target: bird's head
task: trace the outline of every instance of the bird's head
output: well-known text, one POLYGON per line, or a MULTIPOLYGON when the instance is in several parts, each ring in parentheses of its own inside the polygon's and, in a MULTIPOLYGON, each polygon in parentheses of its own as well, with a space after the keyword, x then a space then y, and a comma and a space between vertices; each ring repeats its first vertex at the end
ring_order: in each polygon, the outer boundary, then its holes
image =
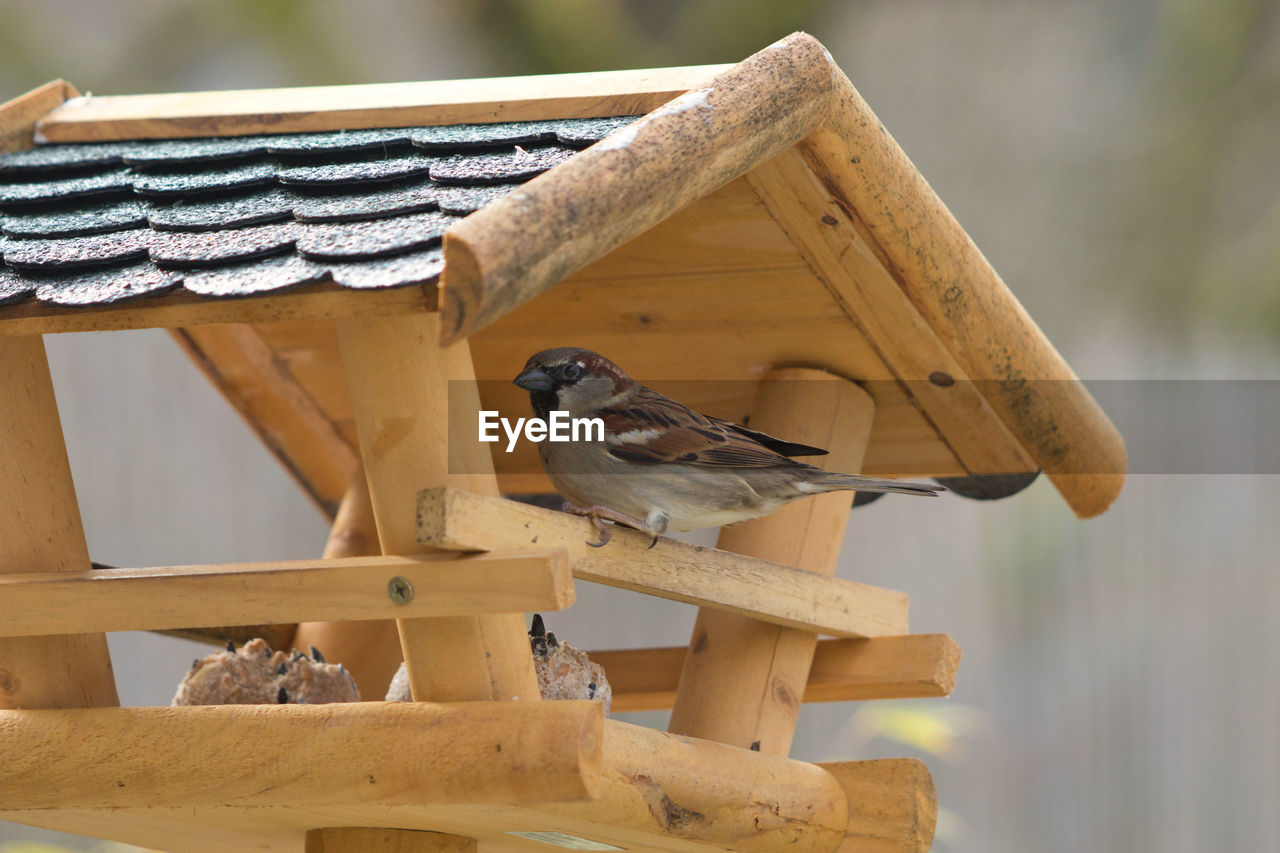
POLYGON ((635 384, 624 372, 611 362, 593 351, 571 347, 561 347, 540 352, 530 357, 521 373, 513 380, 516 385, 528 391, 536 414, 544 419, 553 410, 567 411, 573 417, 587 417, 613 404, 635 384))

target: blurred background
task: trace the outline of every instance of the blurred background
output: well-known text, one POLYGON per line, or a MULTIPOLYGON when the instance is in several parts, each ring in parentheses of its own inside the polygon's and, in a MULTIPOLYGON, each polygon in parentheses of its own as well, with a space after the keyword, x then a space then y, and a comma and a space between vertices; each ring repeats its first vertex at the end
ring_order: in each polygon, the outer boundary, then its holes
MULTIPOLYGON (((1280 465, 1280 30, 1280 5, 1272 0, 1153 0, 1002 3, 679 0, 189 1, 0 0, 0 102, 59 76, 95 94, 398 81, 737 61, 796 28, 816 34, 1082 378, 1125 381, 1099 386, 1135 457, 1148 459, 1106 516, 1077 522, 1046 480, 1003 502, 882 500, 853 514, 840 575, 910 593, 913 632, 949 632, 966 651, 952 699, 806 706, 792 755, 805 761, 919 755, 935 774, 941 808, 935 851, 1225 851, 1280 850, 1280 465), (1193 436, 1186 453, 1217 445, 1261 447, 1263 458, 1223 468, 1142 450, 1175 425, 1193 436), (1158 418, 1142 410, 1143 380, 1205 380, 1166 385, 1158 418), (1219 397, 1200 393, 1226 379, 1243 380, 1219 397)), ((47 344, 91 554, 107 564, 154 565, 296 558, 320 554, 327 530, 312 506, 162 331, 51 336, 47 344)), ((687 643, 693 609, 581 584, 578 606, 548 619, 555 633, 586 649, 687 643)), ((110 636, 116 673, 125 704, 167 704, 199 645, 139 633, 110 636)), ((0 823, 0 851, 123 847, 0 823)), ((632 714, 630 720, 663 727, 665 714, 632 714)))

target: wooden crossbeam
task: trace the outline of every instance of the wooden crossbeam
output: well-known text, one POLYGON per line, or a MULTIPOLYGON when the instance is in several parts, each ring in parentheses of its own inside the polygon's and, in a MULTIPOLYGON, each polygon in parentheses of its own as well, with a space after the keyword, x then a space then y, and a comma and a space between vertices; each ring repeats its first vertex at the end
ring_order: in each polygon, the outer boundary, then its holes
POLYGON ((849 818, 846 837, 835 853, 923 853, 931 848, 936 827, 937 813, 936 791, 927 767, 917 759, 883 759, 885 760, 827 763, 818 765, 835 775, 848 796, 849 818))
POLYGON ((512 501, 439 487, 419 493, 418 516, 420 543, 455 550, 502 550, 535 545, 566 548, 574 578, 746 615, 775 624, 844 638, 907 634, 907 596, 903 593, 836 578, 819 576, 755 558, 663 538, 651 549, 649 535, 626 529, 615 529, 610 544, 598 549, 586 544, 598 537, 590 523, 581 518, 512 501))
POLYGON ((532 548, 519 551, 472 555, 440 554, 164 567, 99 569, 88 571, 0 574, 0 600, 5 601, 6 615, 0 622, 0 636, 31 636, 90 631, 152 630, 255 623, 271 624, 309 620, 355 620, 470 615, 564 609, 574 601, 573 583, 563 549, 532 548), (390 598, 389 585, 394 578, 403 578, 413 589, 412 599, 402 604, 390 598))
MULTIPOLYGON (((803 702, 820 702, 907 698, 941 697, 951 694, 961 653, 958 643, 943 633, 889 637, 819 640, 802 698, 803 702)), ((588 655, 606 670, 612 690, 612 710, 617 711, 659 710, 672 708, 687 646, 636 649, 593 651, 588 655)))
POLYGON ((0 804, 14 809, 155 807, 229 805, 239 806, 446 803, 531 803, 592 798, 598 795, 602 755, 602 705, 585 700, 541 703, 360 703, 116 708, 0 712, 0 804))

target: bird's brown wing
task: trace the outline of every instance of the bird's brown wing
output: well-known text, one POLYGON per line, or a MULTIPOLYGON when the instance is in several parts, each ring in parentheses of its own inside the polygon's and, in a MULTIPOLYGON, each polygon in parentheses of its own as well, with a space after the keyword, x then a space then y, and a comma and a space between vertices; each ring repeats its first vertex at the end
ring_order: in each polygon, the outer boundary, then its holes
POLYGON ((609 453, 616 458, 637 463, 677 463, 705 466, 734 467, 761 467, 794 464, 780 449, 793 448, 794 455, 813 455, 826 452, 818 449, 789 443, 697 412, 648 388, 640 387, 622 405, 599 412, 605 424, 605 438, 609 453))

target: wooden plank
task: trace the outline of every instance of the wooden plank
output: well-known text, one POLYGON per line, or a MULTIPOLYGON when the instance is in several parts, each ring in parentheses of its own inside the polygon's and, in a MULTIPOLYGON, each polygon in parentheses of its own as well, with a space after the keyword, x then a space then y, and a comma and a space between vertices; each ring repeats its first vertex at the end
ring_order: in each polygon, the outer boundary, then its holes
POLYGON ((24 150, 34 146, 34 133, 37 121, 69 99, 79 97, 79 93, 66 81, 54 80, 0 105, 0 153, 24 150))
POLYGON ((355 291, 329 282, 300 287, 278 295, 268 295, 239 299, 211 299, 181 290, 162 295, 142 298, 114 306, 61 307, 30 301, 4 307, 0 314, 0 336, 71 332, 183 327, 215 323, 254 323, 400 314, 435 310, 435 289, 417 286, 375 291, 355 291))
POLYGON ((1025 473, 1039 470, 1037 466, 921 316, 863 238, 847 212, 833 198, 794 148, 755 168, 745 177, 851 319, 858 324, 891 371, 906 384, 911 396, 937 428, 937 433, 971 474, 1025 473))
POLYGON ((38 126, 43 140, 54 142, 235 135, 561 118, 643 114, 706 82, 730 66, 713 65, 668 68, 384 84, 311 87, 75 98, 43 119, 38 126))
MULTIPOLYGON (((343 661, 356 680, 361 696, 372 699, 384 696, 403 658, 396 623, 390 620, 304 622, 298 625, 294 638, 294 648, 306 649, 314 645, 331 659, 343 661)), ((367 556, 380 553, 377 530, 363 466, 357 463, 346 494, 335 519, 324 550, 324 558, 367 556)))
POLYGON ((0 636, 15 637, 81 632, 141 630, 221 625, 241 622, 271 624, 312 620, 349 620, 471 615, 564 609, 573 602, 573 584, 564 550, 537 547, 516 552, 496 552, 471 556, 444 553, 409 556, 386 556, 252 563, 0 574, 0 596, 9 612, 0 624, 0 636), (387 586, 393 578, 405 578, 413 587, 413 599, 402 604, 390 599, 387 586))
MULTIPOLYGON (((945 633, 854 639, 819 640, 803 691, 802 702, 860 701, 882 699, 939 697, 951 694, 961 653, 959 646, 945 633)), ((612 711, 664 710, 672 707, 687 650, 687 646, 638 649, 591 651, 588 656, 606 670, 613 693, 612 711)))
POLYGON ((217 324, 169 330, 173 337, 294 478, 325 516, 332 520, 356 464, 356 453, 263 339, 256 326, 245 324, 217 324))
MULTIPOLYGON (((511 834, 557 832, 642 853, 665 850, 689 853, 722 850, 768 853, 781 849, 802 853, 832 853, 845 837, 849 821, 849 800, 836 776, 816 766, 695 739, 678 738, 645 728, 606 719, 598 800, 527 805, 377 805, 355 797, 333 805, 271 808, 228 805, 137 809, 131 808, 0 811, 0 817, 164 849, 199 852, 235 849, 298 851, 307 830, 335 826, 374 826, 433 830, 477 838, 486 848, 503 851, 545 851, 548 843, 511 834)), ((865 762, 855 770, 869 787, 885 774, 881 762, 865 762)), ((318 786, 323 781, 313 772, 308 773, 318 786)))
MULTIPOLYGON (((43 342, 39 337, 0 338, 0 408, 5 423, 0 435, 0 495, 4 495, 5 511, 0 517, 0 580, 13 572, 38 570, 53 573, 88 572, 90 564, 43 342)), ((119 704, 104 634, 75 629, 72 635, 0 638, 0 708, 65 708, 119 704)))
POLYGON ((828 52, 813 38, 798 33, 786 38, 714 77, 708 84, 653 112, 628 130, 590 148, 560 166, 522 186, 520 191, 489 205, 451 227, 443 239, 446 264, 440 283, 443 342, 467 337, 697 199, 744 173, 759 160, 794 144, 811 130, 826 109, 833 78, 828 52))
POLYGON ((932 846, 937 818, 936 791, 927 767, 917 759, 889 759, 870 762, 823 763, 819 765, 833 774, 845 789, 849 804, 849 821, 847 834, 836 853, 925 853, 932 846), (868 772, 868 765, 875 765, 875 772, 868 772))
POLYGON ((610 544, 600 549, 586 544, 599 538, 586 519, 515 502, 451 489, 427 489, 420 494, 418 507, 419 533, 422 544, 457 550, 500 550, 530 546, 565 547, 575 578, 756 617, 780 625, 837 636, 881 636, 907 633, 907 598, 905 594, 836 578, 822 577, 760 559, 663 538, 651 549, 649 535, 616 527, 610 544))
MULTIPOLYGON (((361 452, 383 553, 406 554, 419 550, 415 509, 417 491, 427 486, 450 485, 498 495, 490 454, 451 439, 449 421, 450 408, 468 411, 473 424, 479 404, 468 342, 439 347, 439 318, 435 313, 395 317, 349 319, 337 323, 339 342, 359 433, 361 452), (466 392, 450 395, 450 379, 460 383, 466 392)), ((481 617, 452 617, 433 620, 397 620, 411 690, 415 698, 448 701, 471 699, 519 699, 536 702, 539 696, 523 614, 506 614, 481 617)))
POLYGON ((831 194, 852 214, 851 218, 886 269, 892 273, 914 307, 971 380, 980 382, 991 406, 1080 517, 1096 516, 1108 507, 1122 488, 1127 459, 1122 437, 1072 371, 843 74, 833 67, 836 89, 827 121, 803 141, 800 149, 831 194))
MULTIPOLYGON (((748 616, 705 608, 699 611, 669 722, 669 730, 780 755, 788 754, 817 639, 816 633, 765 623, 748 616)), ((769 373, 757 393, 750 424, 763 431, 831 451, 813 462, 831 471, 859 473, 872 426, 875 407, 871 397, 851 382, 818 370, 794 368, 769 373)), ((835 492, 788 504, 768 516, 721 529, 716 547, 795 567, 799 576, 832 582, 852 504, 853 492, 835 492)))
POLYGON ((477 845, 475 839, 435 832, 361 827, 332 827, 307 831, 305 841, 305 853, 476 853, 477 845))
POLYGON ((6 759, 0 767, 0 800, 8 809, 102 808, 216 805, 332 806, 349 802, 392 804, 445 803, 523 803, 592 798, 600 792, 603 706, 583 700, 541 703, 355 703, 119 708, 0 712, 0 743, 6 759))

